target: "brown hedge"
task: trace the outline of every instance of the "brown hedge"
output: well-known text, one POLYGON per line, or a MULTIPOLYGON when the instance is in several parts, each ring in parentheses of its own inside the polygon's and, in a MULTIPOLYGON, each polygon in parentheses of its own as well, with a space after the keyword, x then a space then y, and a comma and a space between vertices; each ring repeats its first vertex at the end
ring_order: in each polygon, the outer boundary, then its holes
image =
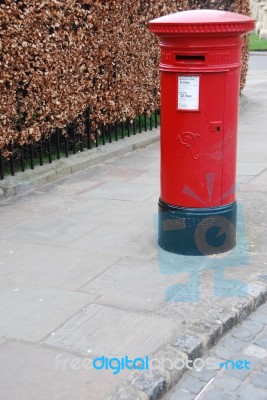
MULTIPOLYGON (((192 8, 208 2, 191 2, 187 0, 126 0, 122 1, 114 0, 0 0, 0 49, 1 53, 0 62, 0 148, 5 149, 8 143, 23 144, 38 140, 42 134, 49 135, 55 127, 63 127, 72 121, 87 108, 90 108, 94 129, 100 121, 106 123, 133 117, 145 111, 149 113, 159 107, 159 76, 158 72, 159 52, 157 39, 148 31, 147 22, 156 17, 188 8, 190 2, 192 8)), ((244 5, 247 1, 228 2, 230 9, 241 12, 249 12, 244 5)))

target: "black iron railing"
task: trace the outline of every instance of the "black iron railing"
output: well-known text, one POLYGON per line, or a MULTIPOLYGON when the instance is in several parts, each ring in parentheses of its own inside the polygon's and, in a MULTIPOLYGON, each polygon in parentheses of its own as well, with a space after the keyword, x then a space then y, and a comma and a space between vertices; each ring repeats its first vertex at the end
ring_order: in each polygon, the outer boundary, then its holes
POLYGON ((64 157, 68 158, 70 154, 74 154, 116 141, 146 131, 151 130, 158 127, 160 118, 160 110, 153 112, 149 117, 146 112, 132 120, 128 119, 125 121, 118 121, 112 124, 104 124, 92 131, 92 124, 90 118, 90 110, 85 110, 87 111, 73 123, 62 129, 57 128, 48 136, 44 136, 37 142, 19 146, 10 144, 8 148, 9 158, 4 158, 0 149, 0 179, 3 180, 6 176, 10 175, 14 176, 16 172, 24 172, 28 169, 33 169, 38 165, 42 166, 53 161, 64 157))

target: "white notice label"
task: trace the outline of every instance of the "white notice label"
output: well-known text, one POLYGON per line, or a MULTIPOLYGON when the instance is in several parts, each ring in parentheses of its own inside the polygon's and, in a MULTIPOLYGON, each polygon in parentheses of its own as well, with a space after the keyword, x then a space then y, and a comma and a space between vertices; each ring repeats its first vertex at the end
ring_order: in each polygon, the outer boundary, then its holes
POLYGON ((198 76, 178 76, 178 109, 183 110, 199 110, 199 87, 200 77, 198 76))

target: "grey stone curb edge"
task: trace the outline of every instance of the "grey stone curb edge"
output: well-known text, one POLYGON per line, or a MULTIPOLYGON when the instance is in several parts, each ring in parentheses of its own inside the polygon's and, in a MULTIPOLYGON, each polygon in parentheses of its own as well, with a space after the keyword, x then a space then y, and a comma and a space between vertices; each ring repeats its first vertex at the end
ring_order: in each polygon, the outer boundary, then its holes
MULTIPOLYGON (((211 347, 217 343, 224 334, 236 325, 246 319, 251 312, 256 310, 260 305, 266 302, 267 298, 267 274, 257 276, 253 281, 248 284, 247 296, 241 297, 228 298, 224 306, 217 310, 212 309, 203 317, 191 322, 186 332, 183 336, 174 338, 171 343, 167 344, 152 356, 159 358, 164 357, 174 361, 178 358, 188 357, 191 361, 202 356, 211 347)), ((165 368, 160 370, 155 370, 147 372, 131 372, 129 376, 122 382, 116 392, 107 400, 159 400, 172 388, 178 383, 186 370, 173 370, 165 368)))
POLYGON ((106 161, 118 156, 124 155, 135 150, 149 145, 159 141, 160 130, 158 128, 139 134, 134 135, 118 141, 99 146, 99 147, 75 154, 63 159, 53 161, 53 163, 42 166, 36 166, 34 170, 29 170, 25 172, 19 172, 14 176, 9 176, 0 182, 0 200, 5 199, 54 181, 63 177, 77 172, 106 161))

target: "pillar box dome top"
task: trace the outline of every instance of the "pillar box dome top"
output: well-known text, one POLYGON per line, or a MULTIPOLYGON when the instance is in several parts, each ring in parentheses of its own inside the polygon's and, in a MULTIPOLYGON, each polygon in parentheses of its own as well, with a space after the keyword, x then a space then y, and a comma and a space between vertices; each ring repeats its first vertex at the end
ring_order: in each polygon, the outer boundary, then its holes
POLYGON ((157 35, 161 36, 177 34, 182 35, 202 34, 206 35, 223 33, 223 35, 232 34, 243 34, 254 29, 254 24, 255 22, 253 18, 243 15, 230 12, 215 10, 190 10, 176 13, 161 17, 153 20, 149 22, 149 29, 157 35))

